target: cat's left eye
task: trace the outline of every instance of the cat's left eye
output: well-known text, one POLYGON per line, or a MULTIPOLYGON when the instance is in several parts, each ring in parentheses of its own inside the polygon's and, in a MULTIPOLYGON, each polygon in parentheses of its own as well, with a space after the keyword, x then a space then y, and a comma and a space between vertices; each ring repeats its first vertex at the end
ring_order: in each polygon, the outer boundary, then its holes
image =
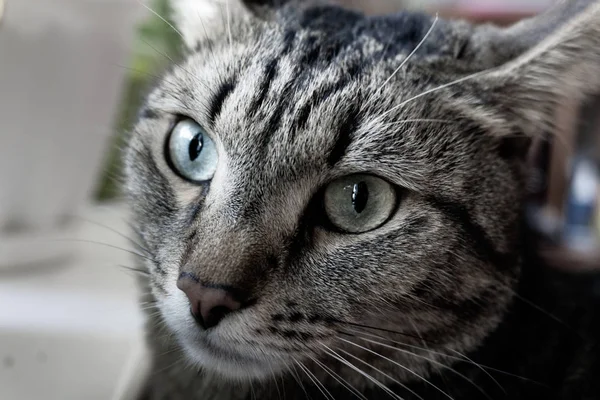
POLYGON ((195 182, 204 182, 212 179, 216 171, 218 159, 217 149, 214 142, 196 122, 190 119, 183 119, 176 124, 169 137, 167 147, 167 156, 173 168, 177 174, 186 179, 195 182))
POLYGON ((396 208, 397 200, 396 190, 390 183, 376 176, 363 174, 357 174, 344 177, 330 183, 325 190, 324 197, 324 206, 327 216, 332 224, 341 231, 351 233, 363 233, 378 228, 389 219, 396 208))

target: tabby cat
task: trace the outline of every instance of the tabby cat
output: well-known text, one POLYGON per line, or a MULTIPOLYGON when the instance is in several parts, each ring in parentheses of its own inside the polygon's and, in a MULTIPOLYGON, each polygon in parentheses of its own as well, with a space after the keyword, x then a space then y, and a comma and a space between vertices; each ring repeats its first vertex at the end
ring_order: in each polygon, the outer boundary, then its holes
POLYGON ((445 20, 412 11, 386 16, 368 16, 321 1, 219 3, 196 0, 174 1, 176 27, 189 49, 183 60, 174 64, 148 96, 125 152, 127 188, 137 231, 147 253, 144 306, 148 311, 148 339, 154 361, 145 396, 150 399, 480 399, 600 399, 599 303, 592 290, 593 276, 569 276, 546 267, 525 222, 527 151, 531 140, 553 131, 553 113, 564 100, 579 100, 600 90, 600 4, 583 1, 562 2, 544 14, 507 28, 445 20))

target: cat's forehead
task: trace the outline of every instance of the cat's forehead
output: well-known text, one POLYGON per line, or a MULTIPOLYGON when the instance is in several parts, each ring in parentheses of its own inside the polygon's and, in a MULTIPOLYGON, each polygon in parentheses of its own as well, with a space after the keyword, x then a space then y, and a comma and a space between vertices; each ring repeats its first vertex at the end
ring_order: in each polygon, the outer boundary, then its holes
MULTIPOLYGON (((439 107, 432 108, 425 102, 413 102, 397 110, 393 110, 396 104, 437 84, 426 67, 420 67, 429 60, 453 56, 445 44, 453 41, 423 41, 436 19, 418 14, 371 18, 340 9, 326 9, 303 15, 282 15, 277 23, 266 23, 239 37, 232 31, 232 36, 200 46, 179 66, 175 66, 149 100, 149 106, 193 118, 220 143, 236 176, 247 174, 265 175, 263 179, 318 175, 345 160, 349 167, 343 173, 360 172, 377 168, 380 173, 388 177, 407 176, 407 170, 425 162, 419 162, 426 137, 440 135, 440 126, 413 120, 442 118, 439 107), (387 169, 375 162, 393 156, 397 161, 387 169), (383 33, 386 29, 394 34, 389 37, 383 33), (403 64, 410 54, 410 63, 403 64), (403 29, 396 29, 399 22, 403 29)), ((440 143, 452 138, 450 126, 445 125, 445 137, 440 143)), ((446 29, 443 24, 437 26, 440 35, 446 29)), ((412 188, 415 182, 402 182, 412 188)))
MULTIPOLYGON (((244 139, 254 138, 259 129, 264 135, 289 134, 312 127, 322 129, 343 123, 341 114, 378 114, 396 98, 424 89, 428 83, 434 85, 430 69, 417 67, 423 59, 451 58, 452 49, 446 44, 457 42, 447 38, 440 40, 432 37, 425 41, 427 35, 442 36, 446 29, 441 23, 425 15, 411 14, 389 17, 369 18, 349 11, 336 8, 323 8, 281 15, 277 23, 268 23, 238 37, 232 36, 198 46, 197 51, 189 56, 182 66, 176 67, 162 84, 160 96, 150 98, 160 105, 172 103, 201 115, 202 123, 229 132, 228 136, 243 132, 244 139), (428 31, 438 23, 434 33, 428 31), (403 66, 402 71, 395 71, 398 66, 403 66), (410 54, 410 63, 405 63, 410 54)), ((323 143, 318 142, 315 146, 322 147, 323 143)))

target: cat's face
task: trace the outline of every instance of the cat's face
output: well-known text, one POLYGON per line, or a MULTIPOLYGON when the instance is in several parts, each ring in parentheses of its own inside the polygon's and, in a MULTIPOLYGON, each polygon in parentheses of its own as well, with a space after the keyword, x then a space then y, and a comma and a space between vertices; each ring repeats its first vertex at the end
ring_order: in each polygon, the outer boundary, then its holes
POLYGON ((374 355, 373 351, 420 372, 434 367, 435 355, 414 356, 371 343, 390 339, 447 353, 474 349, 499 322, 511 299, 519 274, 524 172, 521 144, 505 135, 526 132, 529 125, 499 111, 506 85, 517 91, 521 88, 500 71, 494 81, 475 76, 453 85, 446 84, 498 63, 491 57, 481 58, 470 27, 413 15, 371 20, 333 8, 289 10, 269 21, 233 19, 207 38, 203 29, 192 38, 183 30, 194 51, 168 74, 150 95, 132 135, 126 158, 129 192, 136 223, 155 261, 149 263, 150 285, 160 311, 160 317, 193 363, 230 377, 264 377, 303 362, 358 357, 398 377, 412 377, 401 368, 374 355), (418 49, 404 65, 407 55, 419 45, 418 49))

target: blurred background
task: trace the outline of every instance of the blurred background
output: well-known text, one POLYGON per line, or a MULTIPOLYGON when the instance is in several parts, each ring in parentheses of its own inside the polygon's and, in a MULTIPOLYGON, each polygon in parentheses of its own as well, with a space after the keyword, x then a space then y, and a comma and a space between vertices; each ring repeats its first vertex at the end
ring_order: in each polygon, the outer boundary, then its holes
MULTIPOLYGON (((178 58, 181 48, 178 36, 161 17, 170 19, 167 0, 37 0, 0 0, 0 400, 134 399, 149 365, 143 342, 143 319, 137 303, 138 296, 134 275, 126 268, 135 265, 135 251, 128 239, 127 213, 118 184, 121 173, 119 154, 125 133, 132 126, 140 100, 171 58, 178 58)), ((548 251, 560 251, 563 267, 584 270, 597 265, 600 214, 598 204, 598 177, 600 97, 585 104, 565 104, 555 111, 559 138, 538 141, 533 145, 530 214, 532 225, 547 237, 548 251)), ((338 0, 347 5, 372 14, 392 12, 404 8, 420 9, 451 17, 506 24, 542 11, 551 4, 551 0, 470 1, 448 0, 338 0)))

